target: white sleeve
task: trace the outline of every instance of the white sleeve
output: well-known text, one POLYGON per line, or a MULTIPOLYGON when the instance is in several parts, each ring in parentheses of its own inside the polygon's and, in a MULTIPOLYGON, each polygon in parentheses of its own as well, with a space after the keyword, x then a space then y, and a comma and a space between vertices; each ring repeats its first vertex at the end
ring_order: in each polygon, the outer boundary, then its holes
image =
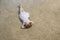
POLYGON ((27 17, 30 17, 30 15, 27 11, 27 17))

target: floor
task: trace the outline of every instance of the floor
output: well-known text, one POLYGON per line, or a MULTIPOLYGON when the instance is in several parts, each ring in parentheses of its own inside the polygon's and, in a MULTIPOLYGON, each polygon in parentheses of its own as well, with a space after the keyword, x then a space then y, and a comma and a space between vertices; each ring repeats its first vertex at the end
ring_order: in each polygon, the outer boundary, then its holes
POLYGON ((0 0, 0 40, 60 40, 60 0, 0 0), (19 19, 18 16, 18 6, 17 8, 18 4, 21 4, 25 10, 26 11, 30 13, 30 17, 31 19, 34 23, 32 27, 28 29, 21 29, 22 24, 19 19))

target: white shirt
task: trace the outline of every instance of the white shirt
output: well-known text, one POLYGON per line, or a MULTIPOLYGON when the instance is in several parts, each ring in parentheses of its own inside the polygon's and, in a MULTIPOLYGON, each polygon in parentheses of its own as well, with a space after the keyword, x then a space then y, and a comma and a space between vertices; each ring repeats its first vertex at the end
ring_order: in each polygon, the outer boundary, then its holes
POLYGON ((25 22, 29 21, 29 19, 28 19, 30 15, 29 14, 28 12, 21 12, 19 16, 21 19, 21 20, 25 22))

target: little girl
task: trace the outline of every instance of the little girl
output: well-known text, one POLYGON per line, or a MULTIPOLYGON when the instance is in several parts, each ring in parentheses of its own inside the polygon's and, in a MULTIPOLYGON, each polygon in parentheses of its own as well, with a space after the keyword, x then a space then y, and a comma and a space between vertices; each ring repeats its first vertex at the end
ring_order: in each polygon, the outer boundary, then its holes
POLYGON ((32 26, 32 22, 29 18, 29 16, 30 16, 28 12, 24 11, 24 8, 23 10, 22 6, 19 5, 18 7, 19 11, 18 9, 19 15, 20 20, 21 19, 23 24, 22 27, 23 28, 30 28, 32 26))

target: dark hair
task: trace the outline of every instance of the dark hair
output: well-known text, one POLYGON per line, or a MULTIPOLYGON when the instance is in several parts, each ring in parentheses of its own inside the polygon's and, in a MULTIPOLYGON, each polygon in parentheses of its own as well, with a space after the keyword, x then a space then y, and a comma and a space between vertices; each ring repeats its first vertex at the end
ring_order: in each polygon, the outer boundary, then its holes
POLYGON ((23 25, 26 27, 24 28, 28 28, 32 27, 32 23, 31 22, 28 24, 23 25))

